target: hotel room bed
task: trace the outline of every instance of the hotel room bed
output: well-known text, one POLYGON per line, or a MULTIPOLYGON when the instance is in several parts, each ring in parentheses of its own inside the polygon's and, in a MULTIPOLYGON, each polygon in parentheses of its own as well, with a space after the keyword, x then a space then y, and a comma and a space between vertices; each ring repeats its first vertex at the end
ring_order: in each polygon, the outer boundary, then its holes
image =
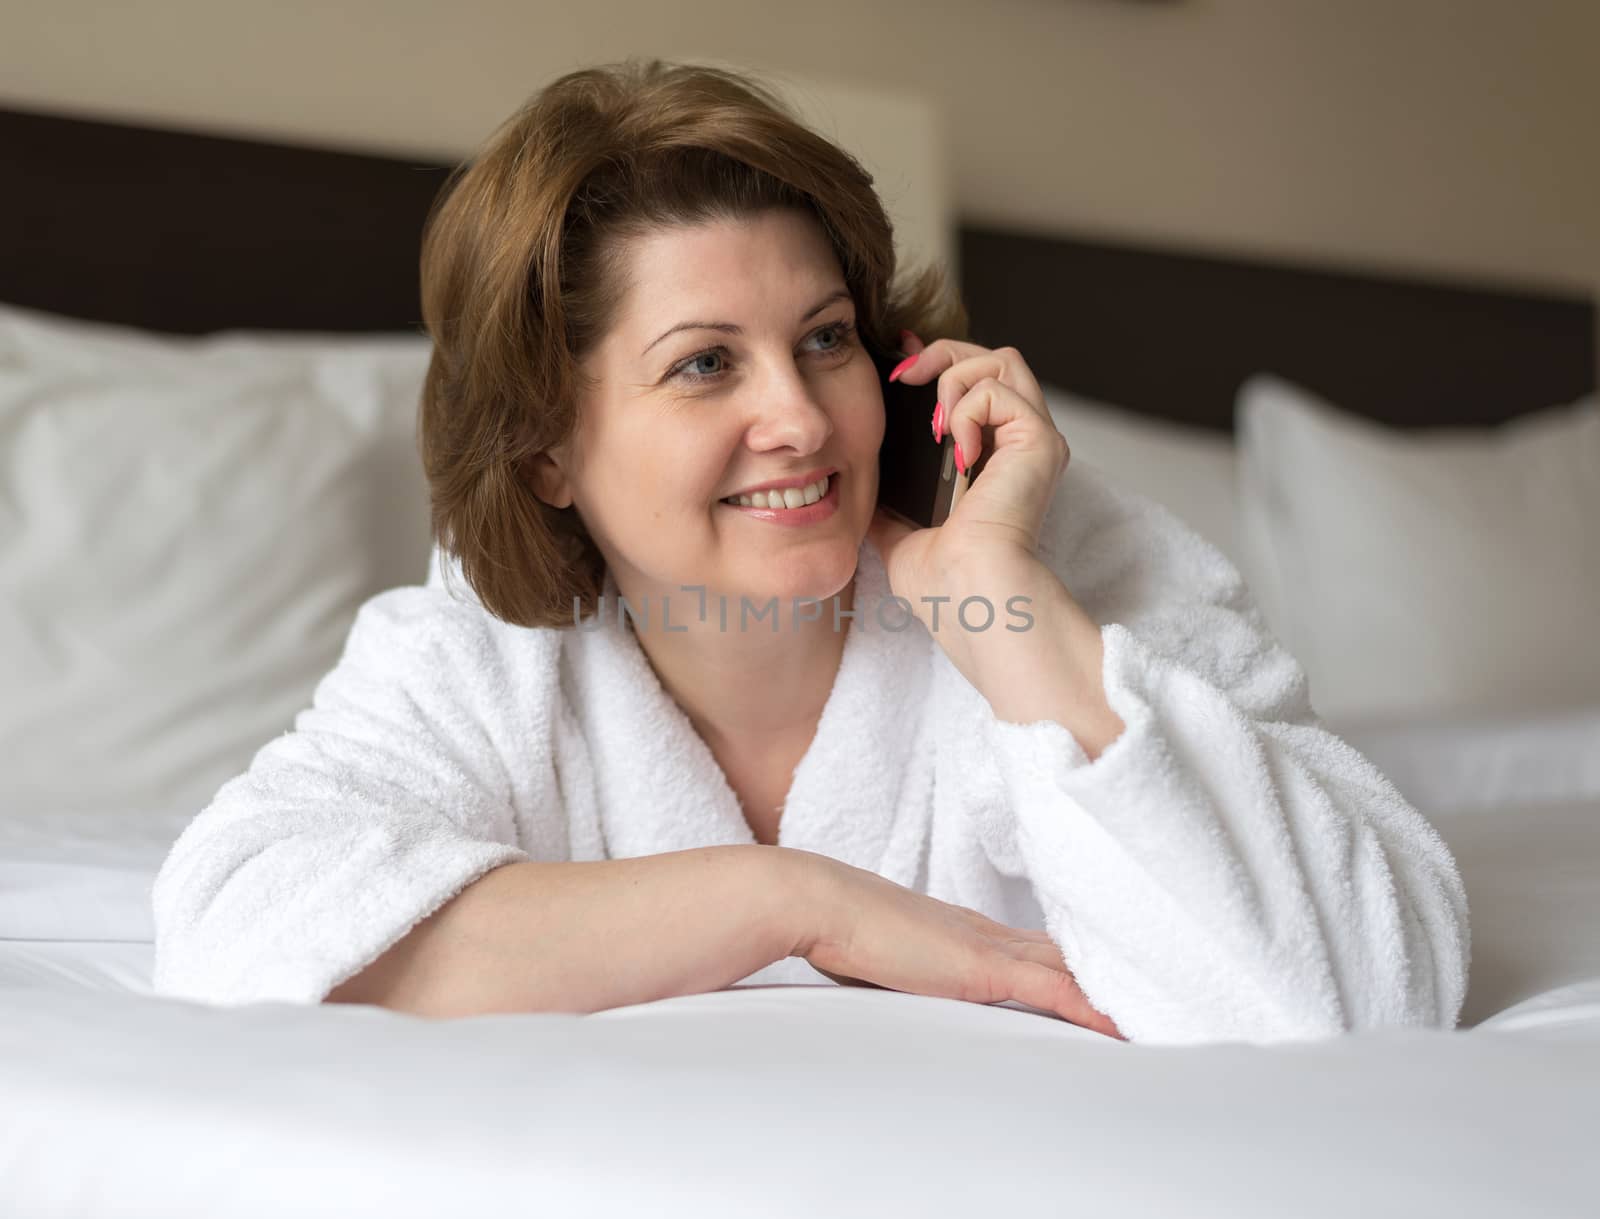
POLYGON ((553 1213, 686 1215, 951 1214, 1057 1205, 1129 1216, 1587 1215, 1600 1203, 1591 1171, 1595 1085, 1600 1073, 1600 800, 1566 805, 1506 806, 1435 819, 1459 861, 1474 906, 1474 976, 1469 1008, 1459 1031, 1382 1030, 1311 1043, 1163 1048, 1119 1043, 1032 1010, 833 985, 744 987, 584 1015, 548 1014, 427 1022, 371 1008, 324 1008, 272 1003, 229 1009, 150 998, 151 935, 144 894, 163 851, 160 834, 123 832, 115 814, 58 832, 9 817, 0 856, 8 925, 40 937, 0 941, 0 1183, 16 1215, 403 1216, 502 1210, 510 1198, 553 1213), (31 894, 37 920, 29 927, 18 894, 31 894))
MULTIPOLYGON (((428 543, 406 446, 422 349, 415 316, 415 242, 444 167, 12 110, 0 114, 18 188, 0 199, 0 306, 46 325, 108 384, 149 357, 151 337, 247 332, 249 360, 299 359, 297 378, 338 407, 343 445, 312 487, 283 491, 285 519, 250 532, 245 513, 216 536, 245 555, 235 584, 196 582, 225 563, 194 528, 97 575, 110 607, 148 606, 143 636, 94 637, 38 539, 91 559, 102 539, 89 529, 44 535, 25 509, 52 501, 24 478, 50 451, 7 454, 17 534, 0 546, 7 595, 0 656, 23 679, 0 709, 0 1212, 31 1216, 412 1216, 521 1205, 599 1215, 960 1215, 1015 1206, 1136 1216, 1593 1215, 1600 1207, 1591 1161, 1600 1047, 1600 700, 1367 716, 1347 701, 1329 721, 1431 819, 1455 854, 1468 890, 1473 948, 1470 991, 1458 1030, 1381 1029, 1305 1044, 1156 1047, 1116 1042, 1018 1004, 987 1006, 829 983, 735 988, 586 1015, 526 1014, 431 1022, 368 1007, 209 1006, 153 996, 150 884, 179 829, 306 698, 366 594, 421 578, 428 543), (187 614, 196 595, 238 597, 258 596, 207 672, 187 614), (269 537, 321 521, 314 582, 264 563, 269 537), (48 635, 41 608, 75 628, 48 635), (96 657, 70 667, 53 646, 96 657), (279 660, 299 640, 299 669, 279 660)), ((976 342, 1017 345, 1039 374, 1079 459, 1155 481, 1155 452, 1204 453, 1184 470, 1232 468, 1236 398, 1245 377, 1271 370, 1393 429, 1491 427, 1594 392, 1594 304, 1583 298, 1319 270, 963 228, 963 286, 976 342)), ((118 483, 171 517, 271 503, 275 485, 186 467, 180 452, 153 486, 118 483)), ((0 357, 0 446, 19 443, 29 399, 0 357)), ((270 443, 246 429, 227 452, 307 452, 335 435, 289 428, 270 443)), ((1230 504, 1168 501, 1231 549, 1230 504)), ((104 507, 82 518, 107 535, 131 526, 104 507)), ((62 519, 99 482, 57 491, 62 519)))

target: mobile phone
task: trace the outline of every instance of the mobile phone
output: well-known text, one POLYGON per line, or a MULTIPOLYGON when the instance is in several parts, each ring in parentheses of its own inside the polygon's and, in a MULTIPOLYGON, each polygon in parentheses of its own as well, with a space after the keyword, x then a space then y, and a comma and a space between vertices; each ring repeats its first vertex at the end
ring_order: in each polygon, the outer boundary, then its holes
POLYGON ((932 414, 938 399, 937 381, 920 386, 888 381, 889 372, 909 353, 872 351, 872 357, 878 371, 884 401, 885 431, 879 454, 879 505, 908 524, 925 528, 943 524, 982 467, 983 459, 963 473, 956 470, 954 441, 947 429, 941 443, 935 443, 931 431, 932 414))

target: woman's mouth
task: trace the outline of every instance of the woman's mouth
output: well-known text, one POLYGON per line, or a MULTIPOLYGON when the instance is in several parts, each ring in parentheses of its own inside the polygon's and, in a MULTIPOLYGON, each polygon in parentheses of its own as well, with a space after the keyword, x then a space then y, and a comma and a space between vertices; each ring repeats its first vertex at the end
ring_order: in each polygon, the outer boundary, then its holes
POLYGON ((720 501, 731 506, 739 506, 788 510, 798 509, 817 502, 826 496, 834 479, 834 475, 826 475, 815 483, 801 487, 728 497, 720 501))
POLYGON ((725 498, 718 503, 748 517, 780 524, 803 525, 826 519, 837 511, 839 499, 837 486, 840 475, 836 472, 806 486, 725 498))

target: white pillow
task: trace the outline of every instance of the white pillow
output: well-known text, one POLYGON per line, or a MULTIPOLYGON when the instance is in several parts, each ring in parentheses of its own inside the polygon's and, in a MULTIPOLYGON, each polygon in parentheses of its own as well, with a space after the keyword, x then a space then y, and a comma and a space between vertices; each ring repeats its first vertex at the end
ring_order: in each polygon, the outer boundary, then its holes
POLYGON ((431 345, 424 335, 304 335, 232 333, 201 338, 163 335, 0 305, 0 700, 0 813, 105 810, 195 813, 308 703, 316 682, 335 665, 358 605, 386 587, 424 581, 429 553, 427 492, 414 439, 418 398, 431 345))
POLYGON ((1041 384, 1047 405, 1059 430, 1069 443, 1074 461, 1081 459, 1106 472, 1113 481, 1167 507, 1243 571, 1242 552, 1236 537, 1236 444, 1229 434, 1142 416, 1130 410, 1074 395, 1056 386, 1041 384))
POLYGON ((1467 812, 1486 813, 1512 806, 1592 802, 1600 821, 1600 702, 1588 707, 1490 715, 1460 716, 1380 723, 1323 719, 1327 727, 1368 759, 1424 814, 1467 812))
POLYGON ((1497 427, 1403 432, 1348 413, 1272 375, 1261 374, 1244 383, 1237 401, 1237 433, 1240 439, 1240 527, 1253 587, 1270 627, 1307 670, 1312 704, 1328 722, 1511 712, 1600 704, 1600 402, 1593 397, 1524 415, 1497 427))

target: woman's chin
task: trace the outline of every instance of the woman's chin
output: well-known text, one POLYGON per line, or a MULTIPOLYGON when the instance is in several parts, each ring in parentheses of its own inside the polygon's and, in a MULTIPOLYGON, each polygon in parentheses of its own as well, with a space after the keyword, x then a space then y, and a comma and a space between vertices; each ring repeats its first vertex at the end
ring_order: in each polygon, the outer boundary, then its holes
POLYGON ((810 556, 802 561, 789 560, 764 579, 750 571, 754 579, 747 578, 739 582, 745 596, 758 605, 774 597, 785 603, 797 599, 824 601, 840 592, 849 584, 855 573, 858 560, 859 545, 847 548, 841 541, 837 554, 810 556))

